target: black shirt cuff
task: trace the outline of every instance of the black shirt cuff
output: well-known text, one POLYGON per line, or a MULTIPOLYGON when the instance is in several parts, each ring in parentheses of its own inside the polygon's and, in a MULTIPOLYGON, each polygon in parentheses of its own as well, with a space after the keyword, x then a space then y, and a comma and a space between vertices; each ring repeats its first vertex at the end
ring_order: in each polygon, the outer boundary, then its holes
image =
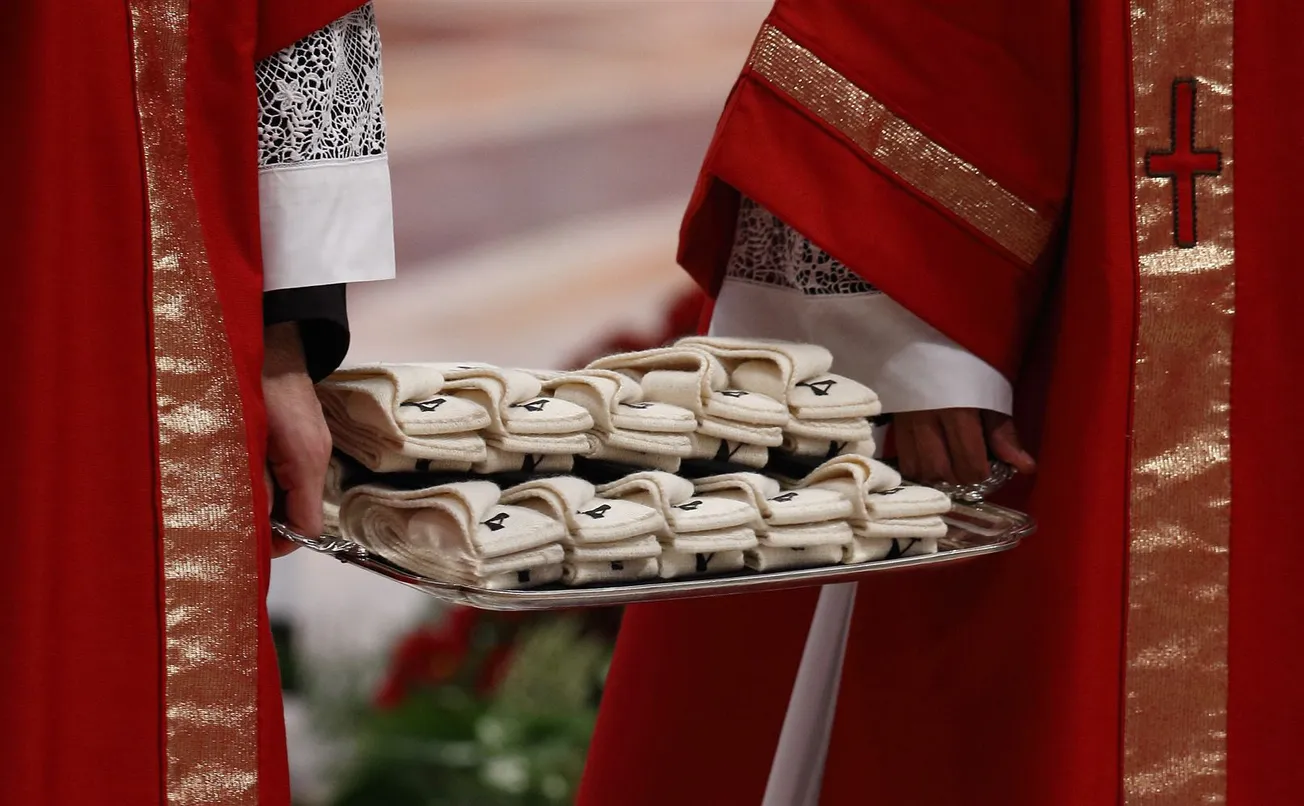
POLYGON ((348 351, 350 340, 345 284, 336 284, 264 292, 264 326, 297 321, 299 326, 309 373, 314 382, 322 380, 339 367, 348 351))

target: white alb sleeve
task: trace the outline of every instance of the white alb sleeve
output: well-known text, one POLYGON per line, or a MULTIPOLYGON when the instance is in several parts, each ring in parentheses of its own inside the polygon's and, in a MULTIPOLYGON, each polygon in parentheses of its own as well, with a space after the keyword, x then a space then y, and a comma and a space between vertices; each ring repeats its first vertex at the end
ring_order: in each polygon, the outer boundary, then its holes
POLYGON ((370 2, 255 66, 259 104, 259 188, 265 291, 386 279, 395 274, 392 207, 383 104, 380 38, 370 2))
POLYGON ((819 344, 832 351, 835 371, 867 384, 877 392, 886 413, 948 408, 980 408, 1008 414, 1012 412, 1012 387, 1000 372, 941 333, 883 293, 817 296, 726 278, 712 316, 711 332, 716 335, 779 339, 819 344))
POLYGON ((884 294, 865 300, 870 323, 866 339, 859 345, 860 357, 858 361, 873 377, 872 385, 884 403, 885 412, 903 412, 950 408, 976 408, 1012 414, 1012 387, 1004 375, 884 294))

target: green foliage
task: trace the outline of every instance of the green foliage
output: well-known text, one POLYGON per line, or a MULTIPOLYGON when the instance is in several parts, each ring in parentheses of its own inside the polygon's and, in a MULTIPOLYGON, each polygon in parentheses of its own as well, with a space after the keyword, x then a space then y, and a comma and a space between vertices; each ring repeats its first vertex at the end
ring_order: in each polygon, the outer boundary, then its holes
POLYGON ((474 684, 479 670, 463 668, 452 679, 433 686, 415 687, 394 707, 365 714, 358 725, 356 753, 330 806, 556 806, 573 802, 594 723, 603 677, 611 655, 608 637, 587 630, 580 616, 544 616, 509 632, 490 624, 478 629, 465 666, 472 667, 485 663, 486 634, 501 640, 514 632, 511 660, 495 689, 485 692, 474 684))

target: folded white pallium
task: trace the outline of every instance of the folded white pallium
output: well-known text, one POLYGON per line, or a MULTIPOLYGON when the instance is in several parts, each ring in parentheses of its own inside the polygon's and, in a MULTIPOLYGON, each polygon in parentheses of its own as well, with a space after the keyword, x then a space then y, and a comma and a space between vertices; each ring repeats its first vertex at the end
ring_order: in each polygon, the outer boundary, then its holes
POLYGON ((729 386, 729 376, 722 364, 709 353, 689 347, 668 347, 605 357, 592 363, 590 369, 614 370, 634 379, 642 389, 643 400, 677 406, 691 411, 697 419, 690 455, 694 458, 720 460, 753 467, 763 467, 768 459, 768 449, 782 444, 784 427, 790 419, 785 405, 765 395, 729 386))
POLYGON ((428 471, 491 473, 526 470, 556 472, 571 469, 574 456, 590 452, 588 433, 593 425, 591 416, 579 405, 542 396, 541 380, 527 372, 476 364, 397 364, 349 368, 333 374, 318 390, 336 447, 375 472, 428 471))
POLYGON ((501 489, 487 481, 468 481, 415 490, 397 490, 365 484, 347 491, 339 510, 342 535, 405 570, 437 581, 496 589, 530 587, 560 580, 563 570, 565 526, 561 522, 529 508, 499 505, 501 489))
POLYGON ((465 471, 487 458, 487 445, 478 432, 489 425, 490 419, 484 408, 470 401, 452 398, 442 393, 445 378, 434 365, 398 364, 382 366, 362 366, 339 371, 318 386, 318 394, 335 446, 374 472, 410 471, 420 466, 442 470, 465 471))
POLYGON ((678 406, 644 399, 642 389, 632 378, 611 370, 582 370, 573 372, 553 374, 544 381, 543 390, 557 399, 582 407, 593 419, 591 458, 671 472, 677 471, 682 458, 692 455, 692 436, 697 427, 697 418, 693 412, 678 406))
POLYGON ((698 479, 695 485, 698 494, 720 496, 745 503, 760 513, 763 522, 756 528, 759 546, 747 551, 745 557, 747 566, 760 571, 834 564, 842 561, 843 547, 853 542, 853 531, 847 520, 853 506, 838 492, 816 488, 783 491, 778 481, 760 474, 743 472, 720 475, 698 479))
POLYGON ((656 510, 661 516, 666 526, 657 534, 663 547, 659 562, 659 575, 664 578, 736 571, 744 567, 746 551, 758 546, 757 529, 763 526, 761 514, 752 504, 715 494, 698 494, 691 481, 662 471, 644 471, 596 488, 603 499, 617 499, 637 503, 656 510))
POLYGON ((864 456, 846 455, 826 461, 798 483, 798 489, 838 491, 851 505, 850 522, 855 539, 845 548, 843 562, 857 563, 903 555, 907 551, 912 554, 937 553, 939 539, 947 535, 948 527, 941 516, 950 511, 951 501, 944 493, 928 487, 903 486, 900 474, 890 466, 864 456))
POLYGON ((685 338, 675 345, 706 351, 720 361, 728 374, 728 386, 778 400, 790 415, 783 427, 783 450, 802 456, 825 457, 850 452, 873 455, 872 430, 869 419, 881 413, 879 398, 871 389, 847 377, 831 373, 832 355, 827 349, 817 345, 768 340, 700 336, 685 338))
POLYGON ((489 421, 482 432, 488 452, 485 459, 473 465, 472 470, 479 473, 494 473, 524 470, 554 472, 570 470, 574 456, 587 454, 591 448, 587 434, 594 426, 592 416, 580 405, 544 395, 540 379, 529 372, 480 364, 435 364, 445 380, 441 394, 478 405, 488 414, 489 421))
POLYGON ((529 481, 506 490, 499 503, 531 509, 562 523, 567 531, 562 541, 566 554, 563 569, 563 581, 575 585, 631 581, 655 577, 662 548, 658 537, 667 527, 659 510, 628 500, 598 497, 595 486, 583 479, 567 476, 556 476, 529 481))

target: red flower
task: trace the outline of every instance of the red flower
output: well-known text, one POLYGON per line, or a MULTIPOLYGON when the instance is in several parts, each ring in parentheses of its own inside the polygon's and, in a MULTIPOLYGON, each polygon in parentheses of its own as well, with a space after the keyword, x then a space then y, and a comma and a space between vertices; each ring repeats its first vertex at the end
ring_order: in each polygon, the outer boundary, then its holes
POLYGON ((458 639, 469 645, 473 632, 485 616, 485 612, 469 607, 453 607, 442 624, 442 632, 450 637, 458 639))
POLYGON ((395 649, 389 671, 377 692, 376 706, 383 709, 396 707, 404 701, 414 689, 441 685, 451 680, 463 665, 470 647, 470 639, 477 615, 475 611, 468 609, 458 609, 439 627, 424 627, 414 631, 402 640, 395 649))

